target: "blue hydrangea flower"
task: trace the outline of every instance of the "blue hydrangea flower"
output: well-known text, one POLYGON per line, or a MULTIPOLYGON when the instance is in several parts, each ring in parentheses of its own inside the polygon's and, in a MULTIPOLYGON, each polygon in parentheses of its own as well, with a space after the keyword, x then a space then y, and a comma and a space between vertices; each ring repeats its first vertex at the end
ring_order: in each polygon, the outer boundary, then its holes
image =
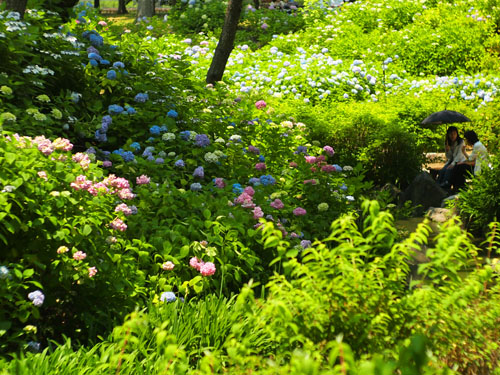
POLYGON ((102 59, 98 62, 102 65, 110 65, 110 61, 105 59, 102 59))
POLYGON ((26 349, 34 353, 38 353, 40 351, 41 345, 40 343, 33 341, 29 341, 27 344, 26 349))
POLYGON ((161 129, 162 132, 167 132, 168 130, 167 126, 166 125, 162 125, 160 129, 161 129))
POLYGON ((232 189, 233 193, 238 194, 244 193, 243 192, 244 190, 240 183, 235 183, 232 185, 232 189))
POLYGON ((346 184, 344 182, 340 187, 341 190, 346 191, 348 190, 348 188, 346 184))
POLYGON ((89 59, 93 59, 97 61, 101 61, 102 59, 102 58, 99 54, 92 52, 93 53, 89 53, 88 56, 89 59))
POLYGON ((107 73, 106 77, 111 80, 117 79, 116 78, 117 76, 115 71, 113 70, 109 70, 107 73))
POLYGON ((335 164, 334 163, 333 168, 334 166, 337 172, 341 172, 342 171, 342 167, 337 164, 335 164))
POLYGON ((164 159, 160 157, 156 159, 155 162, 157 164, 162 164, 164 163, 164 159))
POLYGON ((114 63, 113 62, 113 67, 119 69, 123 69, 125 66, 123 62, 118 61, 114 63))
POLYGON ((167 116, 172 118, 176 118, 178 117, 178 113, 174 110, 172 109, 168 111, 167 116))
POLYGON ((154 135, 159 135, 161 132, 161 128, 157 125, 155 125, 150 128, 150 133, 154 135))
POLYGON ((130 148, 131 147, 136 150, 140 150, 141 148, 140 144, 138 142, 134 142, 130 144, 130 148))
POLYGON ((147 101, 148 99, 148 94, 146 93, 138 93, 134 98, 135 101, 141 103, 143 103, 147 101))
POLYGON ((309 240, 303 240, 300 242, 300 246, 304 249, 309 248, 311 245, 311 241, 309 240))
POLYGON ((190 131, 186 130, 187 131, 183 131, 179 133, 180 138, 186 141, 189 140, 190 135, 190 131))
POLYGON ((89 61, 92 67, 93 66, 95 67, 98 66, 98 62, 95 60, 94 59, 90 59, 89 61))
POLYGON ((131 115, 136 114, 137 112, 133 107, 127 106, 126 109, 127 113, 131 115))
POLYGON ((148 161, 155 161, 155 157, 152 155, 148 155, 147 158, 148 161))
POLYGON ((196 168, 193 173, 193 177, 204 178, 204 168, 201 166, 200 166, 196 168))
POLYGON ((115 114, 119 114, 123 112, 124 110, 124 108, 123 107, 119 105, 113 104, 108 107, 108 113, 112 115, 115 114))
POLYGON ((197 134, 195 138, 195 144, 199 147, 205 147, 209 145, 210 144, 210 140, 206 134, 197 134))
POLYGON ((261 185, 261 182, 259 178, 254 177, 249 180, 249 184, 253 185, 254 187, 257 186, 261 185))
POLYGON ((95 133, 95 139, 100 142, 107 142, 107 137, 106 133, 101 131, 102 130, 96 130, 95 133))
POLYGON ((99 35, 93 34, 91 34, 89 38, 89 40, 92 46, 97 47, 99 47, 103 45, 103 37, 99 35))
POLYGON ((135 158, 134 154, 130 151, 124 151, 121 156, 125 162, 129 162, 134 160, 135 158))
POLYGON ((180 159, 178 160, 174 163, 175 168, 176 167, 181 168, 185 167, 185 164, 183 160, 181 159, 180 159))
POLYGON ((45 297, 42 291, 38 290, 29 293, 28 296, 28 297, 36 307, 38 307, 42 305, 44 301, 45 297))
POLYGON ((296 153, 302 153, 306 154, 307 152, 307 147, 305 146, 298 146, 297 149, 296 153))
POLYGON ((263 155, 259 155, 259 161, 264 162, 265 162, 265 157, 263 155))
POLYGON ((101 121, 101 123, 104 127, 104 125, 108 126, 111 125, 112 121, 112 117, 108 115, 107 115, 103 116, 103 117, 101 121))
POLYGON ((149 147, 146 147, 142 155, 144 157, 148 157, 152 155, 152 152, 156 149, 152 146, 147 146, 149 147))
POLYGON ((174 293, 172 292, 163 292, 160 297, 160 301, 165 302, 174 302, 176 299, 176 297, 174 293))
POLYGON ((0 266, 0 279, 4 279, 8 278, 10 273, 9 269, 5 266, 0 266))
POLYGON ((199 183, 192 183, 190 186, 190 190, 193 191, 201 191, 202 189, 202 185, 199 183))
POLYGON ((71 94, 71 98, 72 102, 76 104, 77 103, 79 102, 81 96, 82 95, 76 92, 72 92, 71 94))
POLYGON ((275 184, 276 182, 276 180, 270 175, 264 175, 260 177, 260 181, 262 185, 266 186, 275 184))

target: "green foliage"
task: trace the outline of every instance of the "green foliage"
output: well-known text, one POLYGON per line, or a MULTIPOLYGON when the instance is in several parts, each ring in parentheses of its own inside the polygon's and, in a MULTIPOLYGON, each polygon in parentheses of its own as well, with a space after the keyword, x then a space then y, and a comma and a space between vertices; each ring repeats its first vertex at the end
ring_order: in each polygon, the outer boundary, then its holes
POLYGON ((479 233, 488 231, 489 223, 497 220, 500 216, 500 201, 497 193, 500 188, 500 160, 498 154, 482 164, 481 174, 473 178, 471 183, 467 188, 460 192, 460 198, 456 204, 462 218, 467 222, 471 229, 479 232, 479 233))
MULTIPOLYGON (((125 218, 120 213, 113 213, 117 197, 106 188, 92 195, 85 191, 76 191, 69 187, 78 177, 92 181, 103 180, 102 170, 92 163, 89 167, 82 163, 73 162, 65 150, 70 142, 59 139, 48 147, 55 151, 46 156, 33 146, 32 141, 26 138, 8 139, 1 137, 0 142, 0 156, 1 164, 0 183, 3 190, 0 194, 1 209, 0 240, 4 249, 0 257, 0 262, 11 268, 13 277, 0 295, 3 304, 20 307, 3 310, 1 320, 8 323, 7 337, 17 337, 27 324, 38 325, 39 337, 55 337, 71 333, 82 339, 98 334, 103 328, 107 328, 134 303, 132 299, 143 297, 144 275, 134 266, 142 251, 148 249, 148 245, 138 241, 133 244, 125 239, 109 226, 117 218, 125 218), (39 308, 29 308, 28 293, 41 288, 46 297, 39 308)), ((40 137, 33 141, 42 149, 47 141, 40 137)))

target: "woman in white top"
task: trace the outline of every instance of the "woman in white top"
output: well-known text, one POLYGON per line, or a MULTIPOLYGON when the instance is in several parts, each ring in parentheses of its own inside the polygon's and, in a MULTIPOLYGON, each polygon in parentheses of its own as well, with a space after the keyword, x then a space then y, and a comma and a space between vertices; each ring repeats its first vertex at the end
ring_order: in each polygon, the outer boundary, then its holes
POLYGON ((458 134, 458 129, 454 126, 450 126, 447 130, 445 141, 445 149, 447 161, 445 165, 441 170, 438 175, 437 181, 441 187, 446 188, 450 188, 450 180, 452 172, 456 165, 466 160, 465 148, 465 144, 462 138, 458 134))
POLYGON ((465 132, 464 137, 466 140, 467 144, 473 147, 473 149, 467 160, 459 163, 456 165, 450 178, 453 186, 454 193, 464 186, 467 174, 479 175, 482 167, 488 158, 488 153, 486 147, 480 142, 476 133, 473 130, 465 132))

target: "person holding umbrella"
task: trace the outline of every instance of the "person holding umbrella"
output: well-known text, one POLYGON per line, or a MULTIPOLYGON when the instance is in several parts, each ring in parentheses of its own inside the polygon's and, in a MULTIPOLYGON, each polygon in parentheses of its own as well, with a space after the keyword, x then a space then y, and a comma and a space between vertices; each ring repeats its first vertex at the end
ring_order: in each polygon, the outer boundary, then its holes
POLYGON ((467 160, 467 156, 465 152, 465 144, 462 138, 458 134, 458 129, 454 126, 450 126, 447 130, 445 141, 445 150, 447 161, 445 165, 439 172, 437 181, 439 185, 443 188, 447 189, 451 187, 451 183, 450 182, 452 173, 457 164, 461 163, 467 160))
POLYGON ((488 153, 486 148, 479 140, 477 135, 474 131, 470 130, 465 132, 464 137, 468 145, 473 147, 472 151, 467 160, 461 162, 454 168, 450 177, 450 181, 453 187, 453 192, 456 192, 465 185, 467 174, 473 174, 475 177, 481 173, 481 166, 488 158, 488 153))

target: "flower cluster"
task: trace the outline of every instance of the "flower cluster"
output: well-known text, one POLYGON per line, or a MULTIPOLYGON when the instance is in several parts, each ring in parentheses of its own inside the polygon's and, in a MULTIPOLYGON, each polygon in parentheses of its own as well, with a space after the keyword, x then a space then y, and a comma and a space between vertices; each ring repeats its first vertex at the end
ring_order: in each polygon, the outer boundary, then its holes
POLYGON ((134 198, 136 194, 133 194, 129 184, 128 180, 123 178, 117 177, 113 174, 111 174, 100 182, 95 183, 87 179, 87 177, 83 175, 77 176, 76 180, 69 185, 76 190, 86 190, 91 194, 95 196, 100 193, 105 194, 115 194, 121 199, 129 200, 134 198))
POLYGON ((38 307, 42 305, 44 301, 45 297, 45 295, 39 290, 35 290, 37 291, 31 292, 28 295, 29 300, 31 300, 34 306, 38 307))
POLYGON ((214 263, 210 262, 206 262, 206 263, 202 261, 196 257, 192 257, 194 258, 191 258, 189 263, 191 267, 199 271, 202 276, 211 276, 216 272, 216 268, 214 263))

